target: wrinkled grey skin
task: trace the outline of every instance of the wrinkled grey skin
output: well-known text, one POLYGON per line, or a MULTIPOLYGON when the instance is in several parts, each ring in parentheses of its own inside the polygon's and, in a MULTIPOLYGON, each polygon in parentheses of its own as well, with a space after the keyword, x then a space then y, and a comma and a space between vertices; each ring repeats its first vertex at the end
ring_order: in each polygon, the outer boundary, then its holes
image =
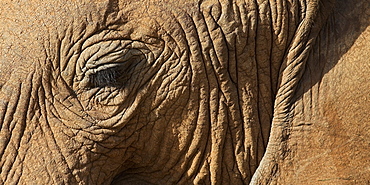
MULTIPOLYGON (((215 1, 211 0, 195 1, 131 1, 109 0, 83 1, 5 1, 0 2, 0 66, 0 151, 1 167, 0 184, 214 184, 280 184, 276 179, 284 179, 279 163, 290 150, 287 133, 297 112, 292 113, 298 98, 336 64, 336 59, 320 58, 324 63, 330 60, 330 67, 318 68, 316 72, 308 74, 306 68, 316 61, 313 52, 320 44, 349 31, 338 25, 347 25, 349 21, 340 17, 340 11, 354 8, 346 5, 346 1, 248 1, 215 1)), ((361 28, 350 39, 355 39, 359 36, 361 28)), ((367 1, 357 1, 366 7, 367 1)))

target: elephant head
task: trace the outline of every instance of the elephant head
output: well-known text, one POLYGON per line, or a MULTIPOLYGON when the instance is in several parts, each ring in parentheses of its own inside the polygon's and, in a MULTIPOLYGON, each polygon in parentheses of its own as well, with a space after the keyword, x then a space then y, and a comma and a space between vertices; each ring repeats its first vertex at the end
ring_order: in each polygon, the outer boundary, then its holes
POLYGON ((1 184, 26 184, 30 182, 37 184, 108 184, 112 183, 135 184, 245 184, 250 182, 267 148, 272 122, 283 125, 287 122, 296 90, 303 75, 307 60, 316 40, 335 2, 318 0, 306 1, 251 1, 247 0, 223 1, 206 0, 198 1, 137 1, 105 0, 83 1, 43 1, 37 0, 16 2, 6 0, 1 2, 0 27, 0 134, 1 184))

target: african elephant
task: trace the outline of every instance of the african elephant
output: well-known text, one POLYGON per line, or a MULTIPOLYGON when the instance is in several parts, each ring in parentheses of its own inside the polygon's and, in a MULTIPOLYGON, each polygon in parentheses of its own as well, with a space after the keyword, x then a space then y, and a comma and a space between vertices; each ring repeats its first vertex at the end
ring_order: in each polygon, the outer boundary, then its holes
POLYGON ((52 1, 30 0, 19 1, 1 0, 0 5, 0 134, 1 184, 249 184, 366 184, 370 178, 369 143, 370 139, 369 96, 370 0, 364 0, 188 0, 84 0, 78 1, 58 0, 52 1))

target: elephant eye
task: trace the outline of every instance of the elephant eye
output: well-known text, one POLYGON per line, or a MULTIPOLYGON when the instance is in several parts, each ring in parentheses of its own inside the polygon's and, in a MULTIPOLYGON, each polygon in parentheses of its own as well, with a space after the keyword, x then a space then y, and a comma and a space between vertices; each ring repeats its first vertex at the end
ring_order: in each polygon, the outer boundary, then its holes
POLYGON ((129 58, 125 58, 124 60, 120 60, 121 58, 103 63, 103 62, 97 65, 92 67, 86 74, 88 77, 86 82, 83 86, 88 89, 94 88, 113 87, 120 88, 124 88, 127 84, 132 76, 132 74, 137 65, 142 64, 146 61, 146 58, 141 55, 136 56, 129 56, 129 58))
POLYGON ((106 86, 117 87, 123 85, 121 84, 120 83, 120 77, 122 77, 122 69, 119 68, 121 67, 113 67, 98 71, 95 73, 90 75, 90 86, 91 88, 100 87, 108 87, 106 86))

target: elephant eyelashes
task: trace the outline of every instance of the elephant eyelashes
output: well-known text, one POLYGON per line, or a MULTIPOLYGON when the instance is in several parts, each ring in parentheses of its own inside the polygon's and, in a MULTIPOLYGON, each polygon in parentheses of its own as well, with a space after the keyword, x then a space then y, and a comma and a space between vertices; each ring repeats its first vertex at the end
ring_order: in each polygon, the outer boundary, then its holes
POLYGON ((90 70, 86 73, 88 77, 87 82, 87 88, 95 88, 112 87, 123 88, 127 83, 133 72, 138 65, 146 61, 146 58, 141 55, 137 56, 130 56, 130 58, 122 60, 108 60, 104 62, 99 63, 91 68, 90 66, 90 70))
POLYGON ((113 86, 118 87, 119 85, 119 80, 118 80, 122 75, 122 70, 116 67, 111 67, 113 68, 109 68, 102 70, 99 71, 94 74, 90 75, 90 86, 93 88, 98 87, 102 87, 113 86))

